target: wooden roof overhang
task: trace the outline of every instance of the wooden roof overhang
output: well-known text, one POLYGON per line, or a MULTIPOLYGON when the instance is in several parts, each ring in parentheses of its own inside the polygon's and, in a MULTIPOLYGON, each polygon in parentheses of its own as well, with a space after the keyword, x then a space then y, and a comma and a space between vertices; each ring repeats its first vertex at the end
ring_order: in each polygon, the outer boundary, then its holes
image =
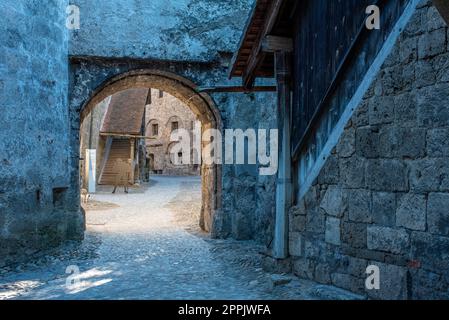
MULTIPOLYGON (((242 77, 243 88, 252 88, 256 78, 274 78, 274 56, 273 51, 266 47, 267 43, 278 45, 285 45, 285 35, 292 33, 292 28, 285 16, 287 9, 291 13, 291 5, 297 1, 281 0, 256 0, 242 36, 239 47, 232 59, 229 77, 242 77)), ((287 45, 292 46, 289 42, 287 45)))

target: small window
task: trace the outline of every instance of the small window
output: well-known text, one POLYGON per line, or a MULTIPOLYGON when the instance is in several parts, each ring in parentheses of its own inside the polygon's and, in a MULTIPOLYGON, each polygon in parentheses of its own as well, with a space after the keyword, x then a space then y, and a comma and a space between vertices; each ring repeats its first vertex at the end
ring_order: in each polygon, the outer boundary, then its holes
POLYGON ((159 98, 163 98, 164 94, 165 93, 161 90, 159 90, 159 98))
POLYGON ((157 136, 159 133, 159 128, 158 124, 152 124, 152 136, 157 136))
POLYGON ((182 158, 183 157, 183 153, 181 152, 179 152, 178 155, 179 158, 182 158))
POLYGON ((174 131, 179 129, 179 123, 177 122, 172 122, 171 126, 171 130, 174 131))

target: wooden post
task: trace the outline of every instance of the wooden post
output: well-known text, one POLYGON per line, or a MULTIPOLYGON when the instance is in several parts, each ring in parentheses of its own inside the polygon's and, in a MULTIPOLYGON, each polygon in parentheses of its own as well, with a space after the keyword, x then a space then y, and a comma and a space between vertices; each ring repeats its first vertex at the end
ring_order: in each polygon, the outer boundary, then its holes
POLYGON ((290 132, 291 128, 291 86, 290 82, 291 74, 291 54, 286 51, 279 51, 275 53, 275 69, 278 91, 278 119, 279 141, 278 149, 279 155, 279 163, 277 184, 276 191, 276 215, 274 245, 274 257, 278 259, 284 259, 288 257, 288 245, 289 221, 288 212, 291 206, 292 195, 291 164, 290 132))
POLYGON ((134 172, 134 166, 135 160, 134 162, 135 154, 135 140, 133 139, 128 140, 130 141, 131 150, 130 155, 130 181, 132 181, 133 185, 135 181, 134 172))

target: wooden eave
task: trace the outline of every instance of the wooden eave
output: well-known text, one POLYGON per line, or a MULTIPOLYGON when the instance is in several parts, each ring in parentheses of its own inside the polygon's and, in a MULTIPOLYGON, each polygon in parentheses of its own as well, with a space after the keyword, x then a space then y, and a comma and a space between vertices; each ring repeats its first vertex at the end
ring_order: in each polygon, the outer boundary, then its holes
POLYGON ((273 68, 274 64, 272 55, 268 55, 261 50, 262 42, 265 36, 271 32, 273 28, 280 9, 285 0, 256 0, 252 12, 244 30, 243 37, 241 38, 239 48, 232 59, 229 77, 243 77, 243 87, 250 88, 253 84, 256 77, 274 77, 274 72, 273 68))

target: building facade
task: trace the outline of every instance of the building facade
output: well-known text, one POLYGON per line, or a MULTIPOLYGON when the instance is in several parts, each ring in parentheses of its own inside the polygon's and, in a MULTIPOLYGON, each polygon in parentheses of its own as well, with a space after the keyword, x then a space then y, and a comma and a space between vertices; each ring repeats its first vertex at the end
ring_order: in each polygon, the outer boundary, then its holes
MULTIPOLYGON (((193 146, 193 132, 195 125, 199 120, 189 107, 173 96, 160 90, 151 90, 151 99, 147 100, 146 113, 146 136, 150 138, 146 140, 146 152, 147 162, 146 166, 150 174, 154 174, 173 175, 177 176, 182 175, 199 175, 201 166, 200 163, 200 155, 194 153, 193 146), (185 164, 182 163, 183 153, 173 154, 172 149, 177 142, 171 140, 171 136, 174 131, 177 130, 188 130, 191 143, 190 155, 191 161, 185 164)), ((200 128, 202 123, 199 123, 200 128)))
POLYGON ((431 1, 381 1, 373 8, 370 1, 346 1, 343 7, 339 1, 257 1, 232 70, 233 76, 241 76, 248 87, 260 76, 274 76, 278 83, 279 128, 283 136, 280 152, 280 166, 277 189, 275 241, 272 246, 272 258, 268 258, 268 265, 292 271, 300 277, 338 286, 375 299, 448 299, 449 244, 447 200, 449 195, 447 139, 449 103, 448 27, 431 1), (366 285, 367 271, 379 270, 380 288, 374 289, 366 285), (370 28, 368 12, 381 12, 379 27, 370 28))

